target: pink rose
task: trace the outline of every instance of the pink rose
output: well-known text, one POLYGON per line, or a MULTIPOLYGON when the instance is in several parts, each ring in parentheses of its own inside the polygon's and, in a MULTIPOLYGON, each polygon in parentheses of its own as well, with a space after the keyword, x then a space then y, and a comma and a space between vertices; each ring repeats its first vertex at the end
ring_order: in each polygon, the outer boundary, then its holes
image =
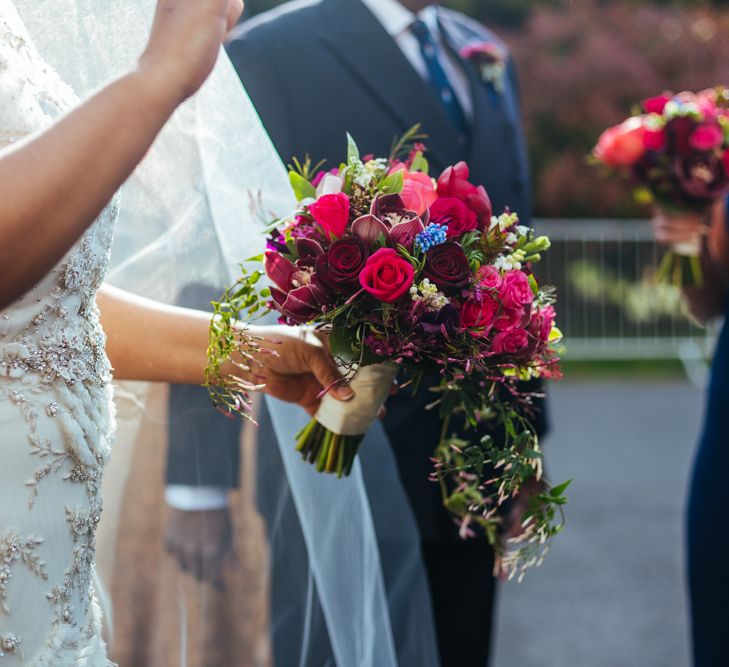
POLYGON ((437 193, 433 181, 429 175, 421 172, 412 172, 408 171, 404 164, 400 164, 391 171, 391 173, 403 171, 403 189, 400 194, 406 209, 416 212, 418 215, 422 215, 437 199, 437 193))
POLYGON ((349 222, 350 210, 350 201, 347 194, 341 193, 325 195, 309 206, 309 212, 317 223, 330 235, 336 237, 341 237, 344 233, 349 222))
POLYGON ((529 341, 527 330, 516 328, 497 333, 494 337, 492 345, 492 351, 497 354, 515 354, 524 350, 528 347, 529 341))
POLYGON ((721 146, 724 140, 724 134, 721 128, 718 124, 711 123, 699 125, 693 132, 690 137, 690 146, 699 151, 710 151, 721 146))
POLYGON ((379 300, 388 303, 395 302, 407 293, 413 282, 414 276, 414 267, 392 248, 381 248, 369 257, 359 277, 361 287, 379 300))
POLYGON ((498 269, 491 265, 487 265, 480 268, 477 274, 478 286, 485 289, 498 289, 502 283, 502 278, 498 269))
POLYGON ((460 162, 456 165, 447 168, 438 180, 438 193, 440 197, 455 198, 460 200, 476 215, 479 229, 486 229, 490 223, 493 211, 490 199, 485 189, 481 186, 477 187, 469 181, 470 173, 468 165, 464 162, 460 162))
POLYGON ((513 270, 506 273, 503 277, 499 293, 500 300, 506 309, 518 309, 533 302, 534 296, 531 286, 526 275, 521 270, 513 270))
POLYGON ((430 222, 442 225, 447 225, 447 237, 452 238, 459 238, 465 233, 471 231, 476 230, 478 225, 476 214, 472 211, 459 199, 446 197, 441 197, 430 206, 430 222))
POLYGON ((593 153, 596 158, 608 166, 613 167, 626 167, 631 166, 640 160, 645 153, 644 136, 646 132, 646 128, 641 117, 631 117, 619 125, 607 129, 600 137, 593 153))
POLYGON ((461 311, 461 322, 462 326, 468 329, 485 329, 490 328, 494 321, 499 305, 493 298, 487 296, 479 301, 470 299, 463 304, 461 311))
POLYGON ((665 94, 650 98, 644 101, 642 105, 643 109, 648 113, 663 114, 666 105, 672 98, 668 95, 665 94))
POLYGON ((494 323, 495 328, 501 331, 505 331, 520 327, 525 319, 526 312, 524 308, 518 308, 516 309, 506 309, 502 312, 501 316, 496 319, 494 323))
POLYGON ((550 305, 540 310, 535 318, 538 326, 537 334, 542 342, 548 342, 556 319, 556 313, 554 307, 550 305))

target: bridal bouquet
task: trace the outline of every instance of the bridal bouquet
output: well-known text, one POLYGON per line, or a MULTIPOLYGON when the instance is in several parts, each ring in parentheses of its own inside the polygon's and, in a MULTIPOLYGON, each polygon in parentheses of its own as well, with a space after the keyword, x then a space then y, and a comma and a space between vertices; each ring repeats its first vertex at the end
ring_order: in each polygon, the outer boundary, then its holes
POLYGON ((560 375, 555 347, 562 336, 556 327, 553 290, 539 287, 531 267, 549 247, 548 238, 536 236, 508 211, 494 218, 486 190, 471 183, 466 163, 447 168, 437 181, 430 177, 422 145, 408 146, 407 137, 395 146, 389 159, 362 157, 350 137, 347 161, 327 173, 307 160, 291 171, 291 182, 300 205, 292 216, 274 224, 262 262, 271 287, 255 293, 260 272, 243 271, 241 280, 217 305, 219 314, 231 314, 263 301, 280 313, 280 322, 291 325, 314 325, 327 339, 331 352, 349 376, 355 399, 345 404, 325 395, 316 417, 300 432, 296 446, 302 457, 322 472, 349 476, 364 434, 372 424, 397 375, 417 389, 426 378, 438 378, 429 409, 438 409, 443 422, 440 444, 434 454, 433 481, 441 485, 446 505, 459 520, 464 538, 480 525, 502 557, 499 565, 514 574, 541 561, 550 538, 560 530, 564 485, 552 488, 546 483, 529 508, 518 547, 500 549, 499 509, 527 483, 542 476, 541 450, 528 418, 531 397, 519 394, 519 380, 560 375), (469 429, 489 419, 501 426, 502 438, 485 437, 477 443, 451 432, 451 415, 463 415, 469 429))
MULTIPOLYGON (((729 193, 729 89, 717 88, 696 93, 686 92, 675 95, 668 93, 644 101, 632 116, 619 125, 610 128, 602 134, 592 154, 598 162, 629 176, 636 185, 636 194, 641 201, 655 202, 667 210, 692 212, 707 215, 712 203, 729 193)), ((659 269, 659 278, 680 286, 701 284, 700 243, 696 243, 677 245, 665 257, 659 269)))

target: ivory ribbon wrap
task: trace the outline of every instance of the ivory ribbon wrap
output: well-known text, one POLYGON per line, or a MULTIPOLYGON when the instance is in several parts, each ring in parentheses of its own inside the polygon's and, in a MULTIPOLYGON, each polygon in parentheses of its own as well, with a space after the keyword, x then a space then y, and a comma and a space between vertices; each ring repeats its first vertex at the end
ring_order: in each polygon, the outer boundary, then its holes
POLYGON ((351 401, 345 402, 338 401, 328 394, 322 400, 315 418, 323 426, 335 434, 347 436, 360 436, 365 434, 377 417, 380 408, 389 394, 390 388, 397 375, 399 366, 388 362, 361 367, 357 371, 350 384, 355 396, 351 401))
POLYGON ((701 238, 698 238, 694 241, 673 244, 672 248, 674 253, 680 256, 691 257, 699 257, 701 253, 701 238))

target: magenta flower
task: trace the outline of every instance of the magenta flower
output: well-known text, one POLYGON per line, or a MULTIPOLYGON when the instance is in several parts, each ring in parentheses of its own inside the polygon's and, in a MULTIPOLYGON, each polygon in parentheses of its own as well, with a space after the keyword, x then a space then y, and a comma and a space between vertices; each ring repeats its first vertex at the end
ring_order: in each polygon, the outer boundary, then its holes
POLYGON ((308 207, 311 214, 314 219, 325 231, 330 236, 338 238, 342 237, 349 222, 350 208, 350 202, 349 197, 345 194, 340 192, 336 194, 324 195, 308 207))
POLYGON ((382 302, 391 303, 396 301, 406 294, 413 283, 414 275, 414 267, 392 248, 382 248, 369 257, 359 278, 361 286, 369 293, 382 302))

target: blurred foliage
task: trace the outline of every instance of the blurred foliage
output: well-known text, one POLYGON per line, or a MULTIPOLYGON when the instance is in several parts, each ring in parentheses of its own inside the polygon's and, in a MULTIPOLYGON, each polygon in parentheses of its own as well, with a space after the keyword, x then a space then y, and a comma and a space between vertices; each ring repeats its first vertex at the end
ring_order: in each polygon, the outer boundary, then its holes
MULTIPOLYGON (((701 89, 721 83, 729 85, 729 0, 493 0, 446 0, 442 3, 492 25, 509 43, 520 70, 525 119, 535 177, 535 195, 538 215, 557 217, 633 217, 644 212, 629 199, 624 182, 603 179, 597 170, 586 165, 586 158, 602 129, 623 119, 637 101, 665 90, 701 89)), ((251 15, 280 4, 282 0, 247 0, 251 15)))

